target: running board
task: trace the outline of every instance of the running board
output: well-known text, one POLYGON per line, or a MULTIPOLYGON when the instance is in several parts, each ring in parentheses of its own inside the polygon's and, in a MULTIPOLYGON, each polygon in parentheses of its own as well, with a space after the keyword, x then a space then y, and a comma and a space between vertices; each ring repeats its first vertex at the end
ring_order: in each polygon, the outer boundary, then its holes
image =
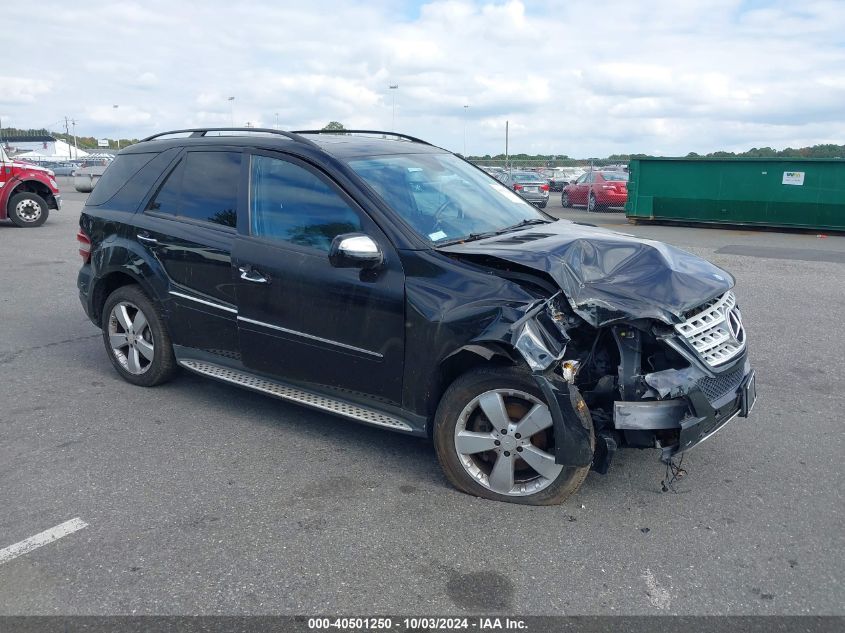
POLYGON ((229 368, 205 361, 187 359, 178 361, 180 365, 194 372, 232 384, 324 411, 361 422, 388 428, 398 431, 412 432, 411 426, 404 421, 375 410, 299 389, 242 371, 229 368))

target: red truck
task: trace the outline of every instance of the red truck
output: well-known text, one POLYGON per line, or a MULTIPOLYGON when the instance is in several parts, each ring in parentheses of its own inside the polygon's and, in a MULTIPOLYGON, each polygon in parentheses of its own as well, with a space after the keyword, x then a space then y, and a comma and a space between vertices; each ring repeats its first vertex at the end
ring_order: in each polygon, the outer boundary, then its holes
POLYGON ((61 209, 61 199, 59 189, 52 172, 47 169, 30 164, 11 160, 6 153, 0 145, 0 221, 8 217, 18 227, 34 227, 42 225, 46 220, 51 209, 61 209))

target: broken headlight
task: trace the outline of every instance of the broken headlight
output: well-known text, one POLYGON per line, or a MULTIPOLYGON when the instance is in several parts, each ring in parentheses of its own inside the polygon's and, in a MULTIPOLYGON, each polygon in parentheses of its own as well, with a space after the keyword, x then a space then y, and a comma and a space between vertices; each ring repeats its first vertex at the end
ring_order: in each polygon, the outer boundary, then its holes
POLYGON ((526 361, 532 371, 544 371, 553 363, 560 360, 564 354, 568 340, 563 333, 555 328, 554 332, 544 328, 536 319, 529 319, 522 323, 515 338, 514 345, 526 361))

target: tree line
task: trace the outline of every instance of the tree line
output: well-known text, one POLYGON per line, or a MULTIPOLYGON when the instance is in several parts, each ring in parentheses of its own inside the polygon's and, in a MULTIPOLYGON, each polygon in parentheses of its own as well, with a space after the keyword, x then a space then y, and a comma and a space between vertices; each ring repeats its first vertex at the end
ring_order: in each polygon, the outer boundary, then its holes
MULTIPOLYGON (((777 158, 820 158, 824 159, 841 158, 845 159, 845 145, 829 144, 819 144, 808 147, 796 148, 788 147, 779 151, 770 147, 755 148, 742 152, 717 151, 701 155, 695 152, 688 152, 686 158, 719 158, 742 157, 777 158)), ((576 159, 564 154, 530 154, 521 153, 508 156, 512 162, 541 162, 561 165, 582 163, 591 159, 576 159)), ((75 141, 72 135, 50 131, 44 128, 38 129, 2 128, 0 132, 0 141, 9 136, 30 136, 47 135, 66 141, 72 145, 75 141)), ((632 159, 654 157, 647 154, 612 154, 604 158, 596 158, 596 163, 618 163, 627 162, 632 159)), ((85 149, 97 149, 98 139, 90 136, 77 136, 78 146, 85 149)), ((468 156, 467 160, 478 161, 504 162, 507 157, 503 154, 492 155, 486 154, 482 156, 468 156)), ((342 123, 333 120, 322 129, 342 133, 345 128, 342 123)), ((139 139, 120 139, 119 147, 124 147, 133 143, 137 143, 139 139)), ((118 147, 117 141, 109 139, 110 147, 118 147)))

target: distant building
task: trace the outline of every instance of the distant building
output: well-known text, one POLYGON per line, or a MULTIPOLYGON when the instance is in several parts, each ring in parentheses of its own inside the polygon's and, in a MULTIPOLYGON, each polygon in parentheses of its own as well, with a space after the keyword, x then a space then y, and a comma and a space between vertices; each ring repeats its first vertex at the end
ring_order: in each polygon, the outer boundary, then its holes
POLYGON ((2 136, 2 144, 17 157, 35 161, 67 161, 85 157, 89 154, 83 150, 76 148, 64 141, 48 135, 35 135, 33 136, 2 136))

